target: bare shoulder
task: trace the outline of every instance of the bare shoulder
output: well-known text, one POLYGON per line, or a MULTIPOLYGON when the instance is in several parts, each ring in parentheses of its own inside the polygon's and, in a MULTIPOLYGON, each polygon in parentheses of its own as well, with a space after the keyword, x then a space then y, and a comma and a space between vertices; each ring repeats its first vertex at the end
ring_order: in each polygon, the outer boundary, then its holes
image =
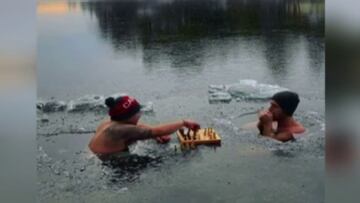
POLYGON ((107 134, 112 134, 116 135, 123 134, 132 134, 140 129, 146 129, 146 127, 134 125, 127 124, 123 124, 111 123, 107 128, 106 130, 107 134))
POLYGON ((122 125, 121 125, 114 123, 110 123, 108 124, 106 129, 103 130, 105 130, 107 134, 116 134, 120 132, 121 130, 122 132, 122 127, 123 129, 122 125))
POLYGON ((108 120, 104 120, 106 121, 101 122, 96 129, 96 132, 102 131, 108 127, 111 123, 112 122, 108 120))
POLYGON ((104 129, 104 133, 106 136, 107 137, 112 139, 113 140, 125 139, 123 126, 115 123, 111 123, 106 127, 108 128, 104 129))
POLYGON ((297 122, 295 123, 297 124, 292 127, 291 128, 291 132, 295 134, 300 134, 305 132, 306 130, 305 128, 301 123, 297 122))
POLYGON ((148 139, 151 135, 151 130, 145 127, 135 125, 125 124, 119 124, 113 123, 104 131, 107 137, 108 137, 115 141, 120 140, 131 140, 148 139))

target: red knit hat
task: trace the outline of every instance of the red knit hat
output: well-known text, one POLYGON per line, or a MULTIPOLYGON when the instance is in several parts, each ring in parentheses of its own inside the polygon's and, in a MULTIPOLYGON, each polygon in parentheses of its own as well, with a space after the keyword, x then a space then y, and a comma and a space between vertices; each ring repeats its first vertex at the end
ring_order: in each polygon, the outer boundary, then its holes
POLYGON ((120 97, 115 100, 115 99, 111 97, 106 99, 105 103, 109 108, 108 115, 114 120, 125 120, 131 117, 140 111, 140 105, 136 99, 132 97, 128 96, 123 96, 121 97, 120 97))

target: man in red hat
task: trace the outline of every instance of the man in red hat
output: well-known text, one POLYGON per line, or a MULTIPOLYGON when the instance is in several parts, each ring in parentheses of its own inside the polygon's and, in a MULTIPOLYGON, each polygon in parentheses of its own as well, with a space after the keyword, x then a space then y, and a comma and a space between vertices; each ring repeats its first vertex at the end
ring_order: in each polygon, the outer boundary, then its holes
POLYGON ((175 132, 179 129, 183 127, 196 131, 200 128, 199 124, 190 120, 182 120, 170 123, 153 126, 144 125, 138 122, 141 116, 140 105, 135 98, 127 96, 123 96, 118 98, 114 98, 110 97, 105 100, 105 103, 109 109, 108 112, 110 120, 105 121, 99 125, 94 136, 92 138, 89 144, 89 149, 100 157, 105 157, 112 154, 120 152, 128 152, 128 146, 138 140, 141 140, 155 138, 159 142, 166 142, 170 140, 170 136, 169 135, 175 132))
POLYGON ((288 91, 284 91, 276 93, 272 96, 270 106, 267 110, 260 112, 259 116, 259 120, 257 126, 259 130, 261 135, 270 137, 280 141, 287 142, 285 141, 293 140, 295 134, 300 134, 305 132, 305 128, 298 122, 293 118, 293 114, 295 111, 300 101, 298 96, 296 93, 288 91))

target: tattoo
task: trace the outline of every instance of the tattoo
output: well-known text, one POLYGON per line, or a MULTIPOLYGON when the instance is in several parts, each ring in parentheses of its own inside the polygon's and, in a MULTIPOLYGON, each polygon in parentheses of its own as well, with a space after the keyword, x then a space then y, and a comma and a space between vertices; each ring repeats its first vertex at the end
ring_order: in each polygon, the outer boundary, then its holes
POLYGON ((119 134, 119 127, 116 125, 110 125, 106 130, 105 132, 107 137, 109 137, 111 140, 116 141, 123 139, 124 139, 124 138, 120 132, 119 134))

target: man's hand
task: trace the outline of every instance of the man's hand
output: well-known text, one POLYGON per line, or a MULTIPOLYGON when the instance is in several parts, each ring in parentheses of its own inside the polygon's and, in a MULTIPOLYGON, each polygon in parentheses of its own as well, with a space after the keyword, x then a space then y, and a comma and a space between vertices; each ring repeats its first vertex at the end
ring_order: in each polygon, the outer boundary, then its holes
POLYGON ((191 120, 183 120, 183 125, 187 128, 192 129, 190 130, 197 131, 199 128, 200 130, 200 125, 197 123, 191 120))
POLYGON ((261 135, 266 136, 272 137, 274 131, 273 128, 273 116, 271 112, 267 110, 263 111, 262 110, 259 114, 259 121, 257 125, 257 126, 259 130, 261 135))
POLYGON ((266 110, 267 111, 264 111, 260 112, 259 117, 260 122, 264 124, 271 123, 273 122, 273 116, 271 112, 266 110))
POLYGON ((171 136, 169 135, 164 135, 166 136, 157 137, 154 139, 158 142, 156 143, 163 144, 167 143, 171 140, 171 136))

